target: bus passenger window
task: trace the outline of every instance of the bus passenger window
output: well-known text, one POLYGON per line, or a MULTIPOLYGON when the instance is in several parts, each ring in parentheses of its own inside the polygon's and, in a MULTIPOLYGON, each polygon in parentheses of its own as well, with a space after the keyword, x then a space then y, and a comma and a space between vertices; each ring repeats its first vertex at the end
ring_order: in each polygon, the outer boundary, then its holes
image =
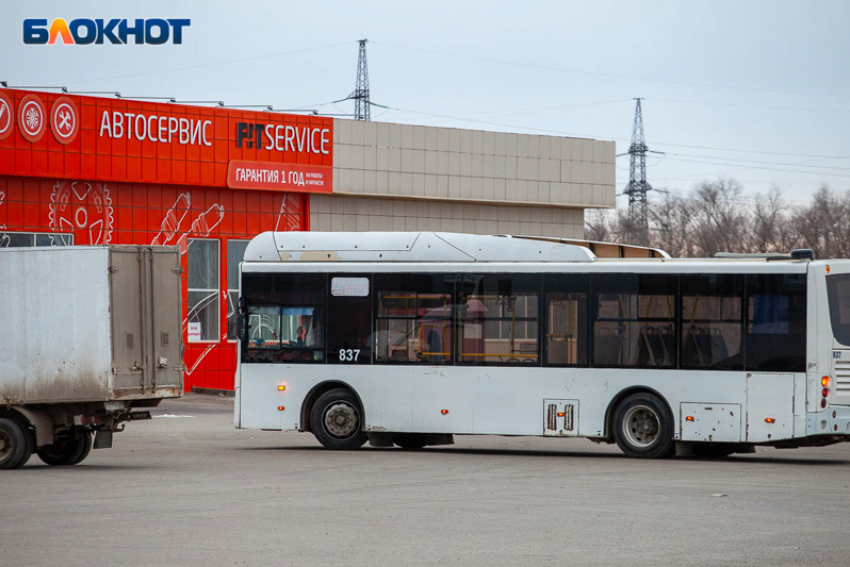
POLYGON ((459 285, 459 345, 458 362, 480 365, 519 364, 539 365, 538 322, 540 280, 539 276, 523 274, 468 276, 459 285))
POLYGON ((593 278, 594 298, 593 345, 593 364, 600 366, 621 366, 646 368, 675 367, 677 363, 677 346, 675 325, 676 311, 677 276, 654 274, 595 274, 593 278))
POLYGON ((452 364, 453 342, 452 330, 454 275, 401 274, 374 274, 374 292, 377 300, 375 331, 375 361, 381 363, 416 363, 430 365, 452 364))
POLYGON ((545 364, 556 366, 583 366, 587 364, 588 336, 587 320, 589 275, 553 274, 544 276, 545 306, 545 364))
POLYGON ((689 274, 682 275, 680 284, 682 308, 681 319, 682 330, 681 345, 681 368, 697 369, 743 370, 743 312, 744 276, 728 274, 689 274))
POLYGON ((744 369, 758 371, 781 371, 800 372, 805 371, 806 353, 806 274, 748 274, 747 279, 748 306, 747 331, 745 346, 746 358, 744 369))

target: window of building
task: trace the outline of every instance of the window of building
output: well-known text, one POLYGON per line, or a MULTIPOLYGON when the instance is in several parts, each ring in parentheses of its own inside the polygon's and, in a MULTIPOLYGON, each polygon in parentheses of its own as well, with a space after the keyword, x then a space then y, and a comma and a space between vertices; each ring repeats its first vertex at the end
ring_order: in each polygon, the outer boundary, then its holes
POLYGON ((242 351, 242 362, 298 362, 309 363, 326 361, 325 346, 327 276, 323 274, 288 273, 266 274, 245 273, 242 280, 242 294, 246 318, 246 328, 242 351))
POLYGON ((236 330, 238 306, 239 294, 239 265, 243 260, 245 251, 250 241, 228 240, 227 245, 227 281, 228 293, 227 298, 228 302, 227 307, 227 331, 229 340, 237 340, 237 335, 236 330))
POLYGON ((219 341, 219 244, 218 240, 200 239, 189 239, 187 252, 188 274, 188 289, 187 293, 188 309, 188 342, 219 341))
POLYGON ((545 364, 557 366, 587 366, 588 344, 588 309, 589 275, 558 274, 544 276, 545 308, 545 364))
POLYGON ((454 275, 396 274, 374 274, 374 285, 376 301, 376 362, 395 363, 415 363, 441 365, 450 364, 454 350, 452 330, 454 275))
POLYGON ((69 246, 74 244, 74 238, 73 234, 52 233, 5 232, 0 232, 0 248, 15 247, 39 247, 62 246, 69 246))
POLYGON ((520 274, 466 275, 459 280, 458 292, 459 320, 458 362, 481 365, 498 364, 539 364, 539 345, 538 340, 539 318, 540 276, 520 274))
POLYGON ((747 278, 748 309, 747 324, 747 333, 745 341, 745 369, 756 371, 805 371, 806 337, 806 274, 749 274, 747 278))
POLYGON ((655 367, 675 367, 677 363, 676 316, 677 276, 648 274, 595 274, 592 279, 594 303, 593 340, 593 364, 600 366, 655 367))
POLYGON ((681 368, 700 369, 743 370, 743 315, 744 275, 721 274, 701 275, 681 275, 680 283, 681 295, 681 368))

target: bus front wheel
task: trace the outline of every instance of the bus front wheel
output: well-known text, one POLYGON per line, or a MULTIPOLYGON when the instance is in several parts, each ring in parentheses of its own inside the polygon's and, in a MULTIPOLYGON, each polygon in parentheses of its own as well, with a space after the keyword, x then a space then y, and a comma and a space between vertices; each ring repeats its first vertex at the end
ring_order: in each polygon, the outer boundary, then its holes
POLYGON ((352 450, 360 448, 367 441, 367 436, 363 429, 362 413, 359 402, 355 395, 348 389, 338 388, 322 394, 316 401, 312 408, 310 416, 312 431, 319 442, 326 448, 334 450, 352 450))
POLYGON ((629 396, 618 405, 614 415, 613 423, 614 427, 614 438, 618 446, 627 456, 639 458, 661 458, 671 455, 675 448, 673 438, 673 420, 665 403, 656 396, 646 393, 638 393, 629 396))

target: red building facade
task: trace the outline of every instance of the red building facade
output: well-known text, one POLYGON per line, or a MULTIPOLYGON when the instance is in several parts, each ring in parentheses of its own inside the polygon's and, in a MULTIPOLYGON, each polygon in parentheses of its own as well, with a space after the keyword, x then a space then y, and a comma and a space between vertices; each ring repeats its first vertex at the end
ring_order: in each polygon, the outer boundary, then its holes
POLYGON ((0 91, 0 246, 98 245, 109 244, 169 244, 179 246, 183 257, 183 307, 186 378, 186 389, 201 388, 232 390, 236 356, 231 323, 238 295, 235 271, 248 240, 266 230, 309 230, 309 193, 330 193, 333 161, 333 119, 65 95, 7 89, 0 91))

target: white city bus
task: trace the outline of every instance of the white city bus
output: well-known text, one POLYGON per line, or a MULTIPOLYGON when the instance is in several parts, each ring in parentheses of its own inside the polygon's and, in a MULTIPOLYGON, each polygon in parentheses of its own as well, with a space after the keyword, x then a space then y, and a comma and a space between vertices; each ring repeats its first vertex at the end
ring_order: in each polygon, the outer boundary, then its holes
POLYGON ((550 239, 441 233, 268 233, 251 240, 242 262, 235 425, 240 428, 308 431, 330 449, 355 449, 365 444, 413 448, 453 442, 453 434, 525 435, 587 438, 599 442, 614 442, 630 457, 659 458, 675 452, 715 456, 754 450, 756 444, 785 448, 830 444, 850 439, 850 260, 814 261, 808 251, 773 256, 702 259, 599 259, 588 249, 550 239))

